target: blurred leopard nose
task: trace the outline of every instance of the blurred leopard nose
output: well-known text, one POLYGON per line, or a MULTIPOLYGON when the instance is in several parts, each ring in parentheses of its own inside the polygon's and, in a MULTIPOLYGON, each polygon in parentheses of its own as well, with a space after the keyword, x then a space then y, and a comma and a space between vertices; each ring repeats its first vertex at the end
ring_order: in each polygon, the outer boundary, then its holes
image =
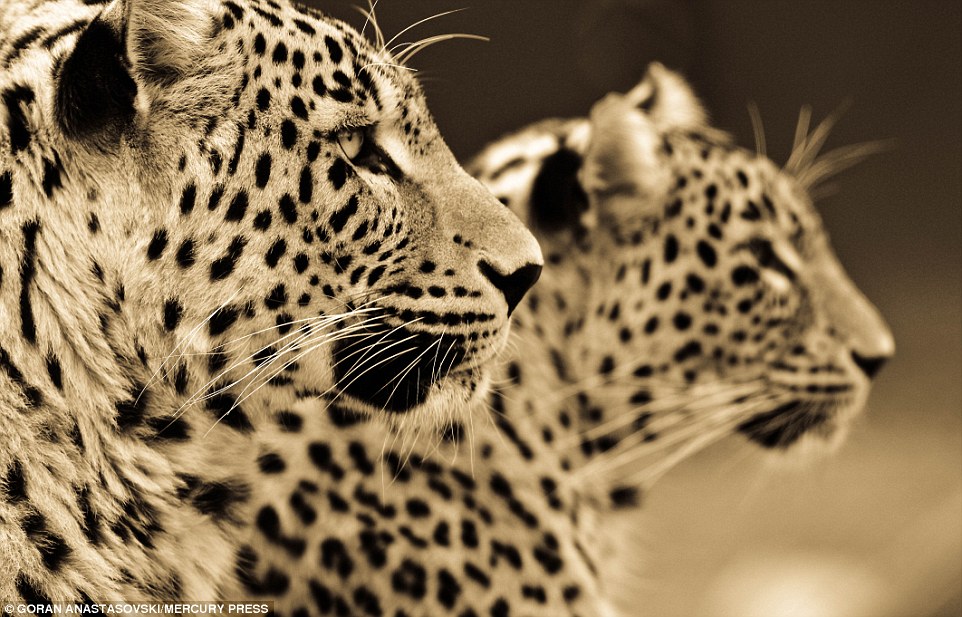
POLYGON ((507 274, 503 274, 485 260, 479 263, 479 268, 484 277, 488 279, 503 295, 507 304, 509 317, 526 293, 536 282, 540 276, 543 267, 538 264, 527 264, 507 274))
POLYGON ((891 356, 863 356, 854 351, 850 354, 854 362, 865 375, 870 379, 874 378, 875 376, 887 362, 891 356))

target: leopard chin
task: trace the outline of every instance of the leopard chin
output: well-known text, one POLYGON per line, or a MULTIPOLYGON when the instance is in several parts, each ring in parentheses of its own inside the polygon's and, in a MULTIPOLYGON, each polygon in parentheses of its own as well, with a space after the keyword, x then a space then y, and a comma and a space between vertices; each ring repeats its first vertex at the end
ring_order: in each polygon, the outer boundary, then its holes
POLYGON ((364 390, 354 385, 342 389, 336 388, 336 398, 339 406, 354 413, 385 420, 393 429, 418 433, 443 430, 464 420, 467 413, 485 400, 491 390, 491 369, 484 367, 471 367, 451 371, 439 379, 427 381, 410 377, 394 381, 400 394, 395 393, 390 397, 380 392, 380 383, 373 379, 370 389, 364 390), (393 407, 386 406, 384 401, 388 400, 393 407))
POLYGON ((379 322, 352 336, 341 339, 332 350, 334 388, 343 404, 365 414, 382 414, 391 420, 416 425, 421 423, 431 426, 455 419, 474 402, 483 399, 490 388, 489 362, 468 357, 462 336, 416 332, 402 326, 393 327, 384 322, 379 322))
POLYGON ((850 426, 863 410, 865 397, 846 392, 835 396, 815 399, 800 397, 789 400, 768 411, 755 414, 737 426, 737 431, 755 444, 772 451, 796 450, 803 441, 806 447, 830 452, 843 442, 850 426))
POLYGON ((335 383, 338 390, 373 408, 392 414, 402 414, 425 403, 434 385, 443 380, 464 361, 465 353, 462 337, 445 334, 438 335, 414 331, 402 326, 393 327, 385 322, 379 321, 340 341, 333 348, 333 364, 335 383))

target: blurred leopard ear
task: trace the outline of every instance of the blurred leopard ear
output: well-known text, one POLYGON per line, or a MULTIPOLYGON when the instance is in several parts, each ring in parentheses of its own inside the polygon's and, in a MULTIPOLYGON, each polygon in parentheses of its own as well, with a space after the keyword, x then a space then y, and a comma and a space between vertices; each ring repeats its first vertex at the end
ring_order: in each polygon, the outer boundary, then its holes
POLYGON ((657 214, 664 198, 670 189, 671 173, 669 166, 664 161, 663 138, 641 105, 657 96, 657 91, 649 91, 642 97, 611 93, 594 105, 590 113, 590 134, 580 175, 580 183, 588 196, 589 211, 585 218, 586 226, 601 223, 616 226, 657 214))
POLYGON ((549 234, 577 229, 588 210, 588 198, 579 182, 579 172, 583 163, 582 157, 576 150, 562 146, 542 160, 540 167, 532 182, 531 191, 528 201, 527 219, 529 224, 540 232, 549 234))
POLYGON ((218 55, 209 46, 217 28, 217 7, 211 0, 114 0, 87 27, 62 65, 58 74, 57 113, 64 132, 73 137, 99 135, 109 128, 113 137, 135 116, 137 109, 149 109, 154 100, 164 98, 171 100, 178 98, 197 106, 197 101, 189 96, 192 92, 218 92, 217 84, 231 78, 213 70, 218 55))
POLYGON ((581 184, 589 197, 589 211, 584 219, 588 226, 602 222, 619 225, 650 216, 658 216, 672 183, 670 167, 664 160, 669 155, 665 140, 667 134, 683 131, 717 132, 707 126, 707 119, 703 108, 683 78, 658 63, 652 63, 640 83, 626 94, 611 93, 594 105, 590 113, 590 136, 585 151, 584 163, 580 175, 581 184))
POLYGON ((656 62, 649 65, 643 80, 624 96, 640 110, 644 112, 661 131, 678 130, 701 130, 707 126, 707 116, 703 107, 683 77, 656 62))

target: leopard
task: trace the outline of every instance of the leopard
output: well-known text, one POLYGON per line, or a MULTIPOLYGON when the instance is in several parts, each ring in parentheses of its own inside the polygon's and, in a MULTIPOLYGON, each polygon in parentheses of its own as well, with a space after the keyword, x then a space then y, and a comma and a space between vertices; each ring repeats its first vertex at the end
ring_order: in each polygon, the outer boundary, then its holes
POLYGON ((536 233, 546 259, 542 277, 514 311, 511 341, 487 398, 440 426, 390 430, 334 401, 300 401, 259 432, 258 460, 267 479, 255 486, 257 510, 252 534, 238 553, 239 597, 271 598, 278 616, 607 616, 653 614, 640 598, 625 608, 624 589, 637 589, 646 556, 635 549, 623 523, 636 515, 656 481, 676 464, 719 440, 735 440, 767 460, 796 460, 834 452, 865 406, 872 380, 894 352, 894 338, 880 314, 846 275, 832 249, 811 197, 822 181, 862 150, 819 153, 828 127, 802 128, 800 142, 784 168, 756 152, 737 147, 730 136, 709 124, 704 108, 682 76, 655 62, 632 91, 605 96, 583 118, 541 121, 488 145, 466 168, 536 233))
POLYGON ((497 357, 508 341, 509 316, 543 269, 540 248, 529 230, 459 165, 437 128, 415 76, 383 43, 319 11, 282 0, 8 0, 0 9, 0 599, 37 606, 48 602, 167 601, 233 599, 245 538, 258 520, 255 485, 275 463, 257 455, 258 426, 302 400, 336 399, 342 412, 378 419, 385 425, 434 425, 487 396, 497 357))

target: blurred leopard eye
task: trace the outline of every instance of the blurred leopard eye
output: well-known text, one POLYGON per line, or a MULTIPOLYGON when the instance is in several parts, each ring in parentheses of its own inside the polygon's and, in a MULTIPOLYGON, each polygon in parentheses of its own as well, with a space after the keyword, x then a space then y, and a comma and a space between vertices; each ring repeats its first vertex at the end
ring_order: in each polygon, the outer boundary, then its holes
POLYGON ((749 241, 749 248, 758 260, 759 264, 763 267, 776 271, 791 281, 795 280, 795 273, 793 269, 789 267, 776 251, 770 241, 763 239, 757 238, 749 241))
POLYGON ((341 130, 337 134, 337 141, 342 151, 348 159, 352 161, 358 157, 362 150, 365 138, 362 130, 352 129, 341 130))

